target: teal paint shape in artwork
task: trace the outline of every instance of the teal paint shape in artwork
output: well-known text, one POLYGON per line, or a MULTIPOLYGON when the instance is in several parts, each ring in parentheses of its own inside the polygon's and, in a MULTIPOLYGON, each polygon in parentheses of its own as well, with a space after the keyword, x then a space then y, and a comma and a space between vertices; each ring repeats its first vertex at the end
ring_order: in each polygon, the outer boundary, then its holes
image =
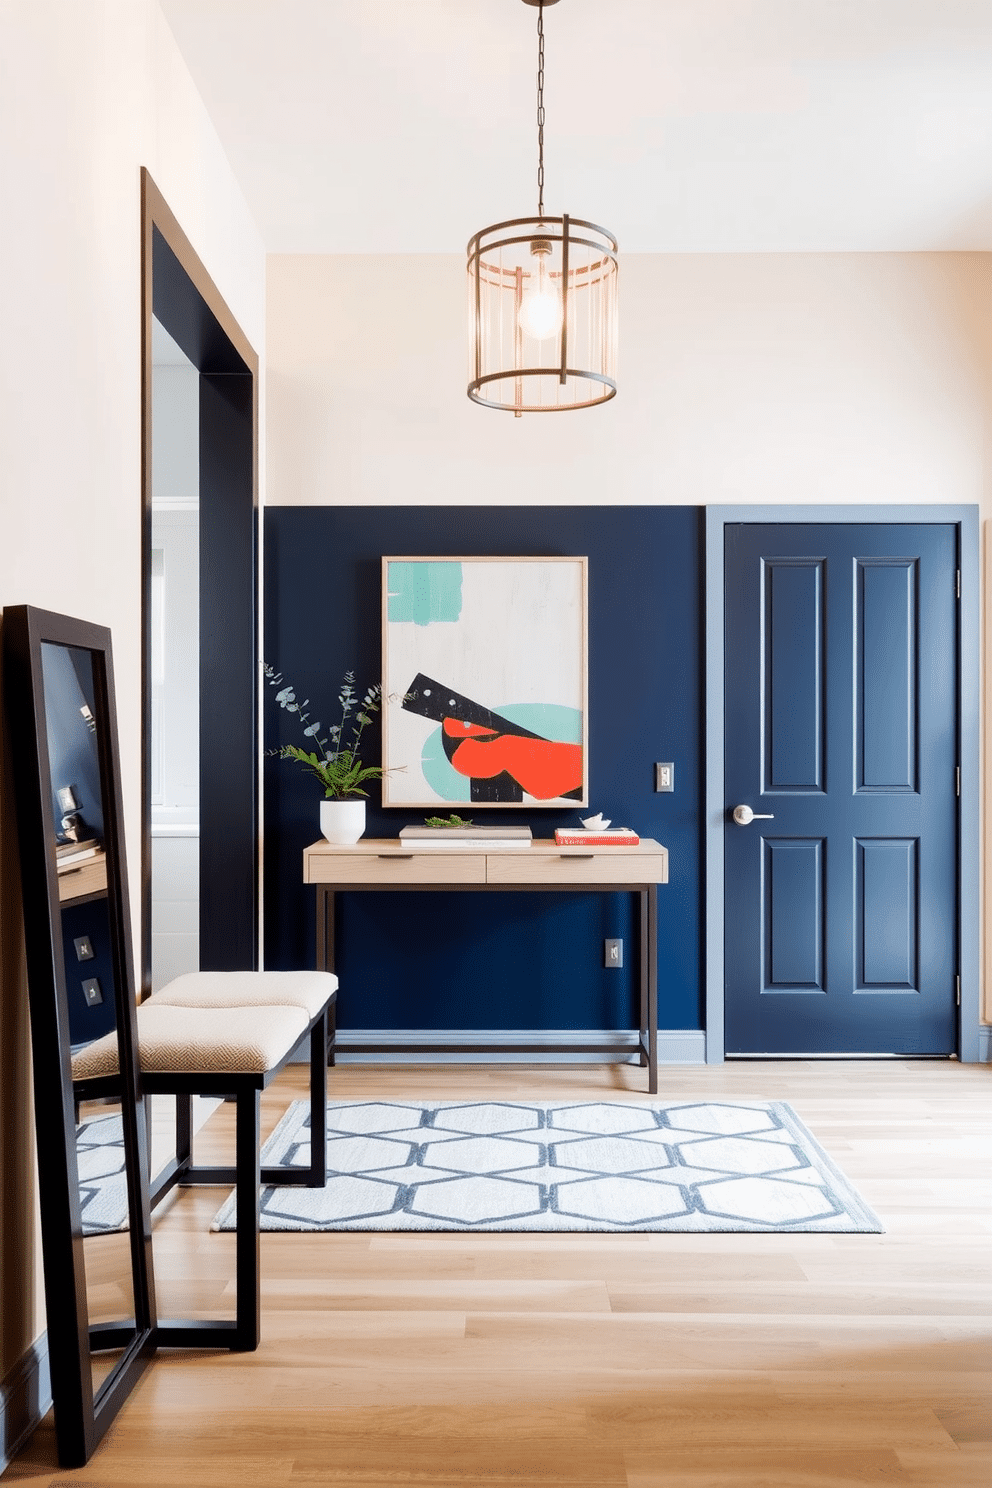
POLYGON ((510 721, 528 729, 546 739, 563 743, 582 744, 582 710, 558 705, 534 703, 510 704, 495 710, 510 721))
MULTIPOLYGON (((557 705, 527 703, 498 707, 494 710, 510 721, 528 729, 544 738, 558 742, 580 744, 582 740, 582 710, 557 705)), ((465 803, 471 800, 470 781, 455 770, 445 756, 441 729, 437 728, 430 734, 423 747, 421 765, 424 777, 429 787, 442 800, 454 803, 465 803)))
POLYGON ((423 747, 421 759, 421 767, 427 785, 441 800, 456 803, 470 802, 471 796, 470 780, 453 769, 444 753, 441 728, 436 728, 428 737, 423 747))
POLYGON ((462 604, 462 564, 455 562, 389 562, 388 567, 388 622, 412 622, 421 626, 437 623, 452 623, 460 619, 462 604))

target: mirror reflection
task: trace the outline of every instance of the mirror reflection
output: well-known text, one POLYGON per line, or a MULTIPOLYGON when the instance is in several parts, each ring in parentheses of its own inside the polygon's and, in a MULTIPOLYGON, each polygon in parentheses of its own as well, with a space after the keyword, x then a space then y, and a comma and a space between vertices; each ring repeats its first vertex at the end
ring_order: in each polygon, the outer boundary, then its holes
POLYGON ((156 318, 152 321, 152 466, 150 606, 151 676, 151 988, 153 993, 182 973, 199 970, 199 581, 199 483, 199 371, 156 318))
MULTIPOLYGON (((71 1051, 74 1056, 99 1040, 114 1039, 117 1025, 115 981, 108 894, 108 849, 100 777, 99 731, 106 723, 99 718, 91 652, 78 648, 44 642, 41 648, 57 874, 71 1051)), ((92 1383, 95 1394, 136 1331, 135 1307, 119 1076, 103 1077, 98 1092, 75 1086, 77 1160, 87 1305, 90 1328, 92 1383)))

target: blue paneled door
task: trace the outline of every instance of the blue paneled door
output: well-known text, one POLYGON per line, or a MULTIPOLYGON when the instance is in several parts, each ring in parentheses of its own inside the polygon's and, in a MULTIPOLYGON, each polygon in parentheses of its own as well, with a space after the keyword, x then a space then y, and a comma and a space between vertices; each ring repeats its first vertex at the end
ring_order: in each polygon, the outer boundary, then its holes
POLYGON ((726 527, 725 747, 726 825, 726 1048, 728 1054, 948 1054, 956 1049, 957 897, 957 537, 954 525, 737 524, 726 527), (749 807, 757 819, 740 826, 731 815, 735 806, 749 807))

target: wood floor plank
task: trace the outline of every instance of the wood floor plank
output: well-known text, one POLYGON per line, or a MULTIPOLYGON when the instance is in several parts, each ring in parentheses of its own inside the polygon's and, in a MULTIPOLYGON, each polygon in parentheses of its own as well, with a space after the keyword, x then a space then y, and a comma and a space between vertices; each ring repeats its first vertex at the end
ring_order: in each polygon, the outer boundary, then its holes
MULTIPOLYGON (((855 1488, 867 1484, 920 1488, 988 1488, 992 1480, 992 1187, 988 1182, 992 1104, 992 1070, 955 1062, 891 1061, 737 1063, 661 1070, 662 1100, 787 1100, 884 1221, 884 1235, 650 1234, 267 1234, 262 1237, 263 1341, 255 1354, 185 1353, 158 1356, 88 1467, 68 1475, 57 1470, 50 1417, 7 1472, 9 1481, 61 1488, 237 1488, 327 1484, 339 1488, 731 1488, 855 1488)), ((642 1071, 616 1067, 360 1066, 330 1071, 335 1100, 616 1100, 648 1104, 642 1071)), ((179 1192, 155 1217, 155 1256, 164 1299, 232 1307, 233 1237, 209 1232, 223 1189, 179 1192)), ((292 1099, 306 1097, 306 1068, 294 1065, 263 1095, 263 1130, 270 1131, 292 1099)), ((230 1160, 234 1112, 224 1104, 196 1136, 198 1161, 230 1160)))
MULTIPOLYGON (((516 1279, 498 1280, 485 1279, 461 1280, 440 1279, 433 1282, 431 1292, 432 1310, 566 1314, 570 1313, 611 1312, 607 1286, 602 1281, 567 1281, 516 1279)), ((267 1293, 274 1306, 293 1309, 376 1312, 392 1310, 415 1311, 423 1307, 423 1281, 419 1276, 401 1280, 383 1280, 322 1278, 314 1283, 308 1298, 301 1297, 298 1277, 267 1282, 267 1293)))
MULTIPOLYGON (((799 1458, 794 1450, 769 1448, 755 1458, 729 1449, 680 1450, 665 1454, 664 1459, 647 1459, 637 1452, 626 1453, 628 1488, 863 1488, 867 1485, 909 1485, 915 1482, 895 1451, 890 1449, 805 1451, 799 1458)), ((940 1480, 934 1477, 928 1488, 936 1488, 940 1480)))

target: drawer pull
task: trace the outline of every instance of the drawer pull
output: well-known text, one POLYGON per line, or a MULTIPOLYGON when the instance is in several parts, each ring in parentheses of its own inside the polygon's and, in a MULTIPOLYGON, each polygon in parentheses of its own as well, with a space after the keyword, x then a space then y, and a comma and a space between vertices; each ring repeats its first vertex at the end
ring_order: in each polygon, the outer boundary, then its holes
POLYGON ((562 859, 567 861, 571 860, 592 859, 596 856, 594 853, 579 853, 572 852, 568 853, 560 853, 558 856, 562 859))
POLYGON ((381 853, 376 856, 381 860, 393 861, 402 860, 410 860, 414 857, 413 853, 402 854, 394 853, 381 853))

